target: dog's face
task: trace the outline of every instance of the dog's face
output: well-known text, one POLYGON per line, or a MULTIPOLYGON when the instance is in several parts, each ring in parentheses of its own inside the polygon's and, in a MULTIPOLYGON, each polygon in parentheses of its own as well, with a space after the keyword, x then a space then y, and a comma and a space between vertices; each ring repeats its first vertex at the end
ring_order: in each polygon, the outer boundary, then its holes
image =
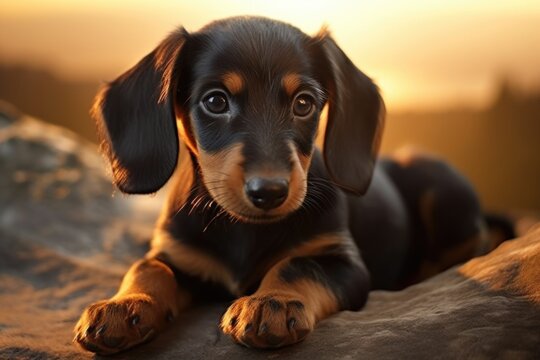
POLYGON ((199 162, 203 180, 213 199, 234 217, 247 221, 265 222, 278 219, 297 209, 303 202, 306 192, 307 176, 320 114, 326 101, 325 92, 321 80, 314 71, 315 64, 310 53, 313 40, 296 29, 279 23, 262 24, 249 22, 237 27, 226 27, 218 24, 189 37, 185 48, 193 54, 187 65, 180 68, 179 82, 183 84, 176 100, 178 116, 182 118, 183 136, 199 162))
POLYGON ((174 167, 178 152, 175 118, 177 119, 181 138, 193 154, 204 185, 214 200, 231 215, 243 221, 256 222, 275 221, 300 208, 306 195, 308 174, 321 112, 326 103, 330 107, 324 154, 330 178, 347 191, 362 193, 369 183, 380 136, 382 103, 373 83, 353 65, 325 31, 312 38, 290 25, 262 18, 233 18, 213 23, 194 34, 187 34, 183 29, 172 34, 153 52, 102 92, 96 103, 95 113, 102 135, 105 150, 111 161, 116 184, 127 193, 155 192, 168 179, 174 167))

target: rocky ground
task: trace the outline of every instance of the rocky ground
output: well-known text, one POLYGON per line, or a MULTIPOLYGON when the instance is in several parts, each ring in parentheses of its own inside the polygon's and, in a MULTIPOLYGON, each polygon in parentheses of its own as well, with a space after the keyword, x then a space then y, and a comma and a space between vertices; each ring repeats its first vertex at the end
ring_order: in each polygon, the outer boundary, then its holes
MULTIPOLYGON (((104 163, 93 145, 67 131, 24 116, 4 106, 0 113, 0 359, 86 359, 94 356, 77 348, 71 341, 73 327, 84 306, 113 294, 124 272, 132 261, 144 253, 159 209, 161 197, 126 197, 114 191, 104 171, 104 163)), ((343 312, 326 320, 301 344, 275 351, 258 351, 240 347, 218 332, 217 323, 227 304, 196 308, 182 316, 173 326, 154 341, 114 357, 120 359, 275 359, 291 357, 302 359, 440 359, 444 358, 505 359, 538 359, 540 350, 540 227, 523 238, 509 242, 491 254, 399 292, 373 291, 365 309, 359 312, 343 312)))

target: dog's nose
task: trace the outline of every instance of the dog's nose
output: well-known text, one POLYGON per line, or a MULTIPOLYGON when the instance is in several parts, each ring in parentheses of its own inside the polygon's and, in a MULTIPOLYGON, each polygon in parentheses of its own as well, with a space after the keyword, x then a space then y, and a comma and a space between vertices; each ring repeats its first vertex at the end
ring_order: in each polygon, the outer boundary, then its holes
POLYGON ((245 185, 245 190, 246 194, 254 206, 265 210, 269 210, 277 207, 283 203, 287 197, 288 193, 288 180, 281 178, 264 178, 256 177, 248 180, 245 185))

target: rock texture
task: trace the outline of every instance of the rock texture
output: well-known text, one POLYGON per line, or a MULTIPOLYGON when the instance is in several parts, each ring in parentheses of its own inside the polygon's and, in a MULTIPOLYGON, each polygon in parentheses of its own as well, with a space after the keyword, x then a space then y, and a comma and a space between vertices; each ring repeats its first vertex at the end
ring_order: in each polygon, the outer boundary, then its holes
MULTIPOLYGON (((154 221, 159 211, 160 197, 126 197, 115 193, 103 171, 105 167, 94 147, 67 131, 9 111, 0 111, 0 359, 86 359, 94 357, 72 345, 72 329, 85 305, 113 294, 130 262, 145 253, 154 221)), ((279 359, 291 357, 302 359, 446 359, 463 358, 486 359, 540 359, 540 227, 524 237, 507 243, 488 256, 476 259, 459 268, 455 268, 425 282, 398 292, 373 291, 365 309, 359 312, 343 312, 326 320, 301 344, 275 351, 258 351, 240 347, 218 332, 217 323, 227 304, 218 304, 196 308, 185 314, 169 329, 154 341, 114 357, 118 359, 279 359)))

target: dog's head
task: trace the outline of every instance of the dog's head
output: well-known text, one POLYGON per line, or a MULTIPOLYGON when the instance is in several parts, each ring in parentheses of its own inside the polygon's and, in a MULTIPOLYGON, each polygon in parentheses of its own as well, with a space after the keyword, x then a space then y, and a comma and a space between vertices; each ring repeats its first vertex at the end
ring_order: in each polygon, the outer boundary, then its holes
POLYGON ((206 188, 215 201, 230 214, 245 221, 271 221, 285 216, 301 206, 307 190, 307 178, 321 113, 324 106, 328 104, 328 117, 324 141, 324 158, 330 179, 345 191, 357 194, 364 194, 370 182, 381 133, 384 109, 377 88, 370 79, 355 67, 325 30, 312 37, 285 23, 262 18, 232 18, 212 23, 195 33, 189 34, 182 28, 171 34, 152 52, 131 69, 104 88, 98 96, 93 110, 105 153, 111 162, 114 181, 121 191, 128 193, 153 193, 164 185, 176 167, 180 138, 192 154, 206 188))

